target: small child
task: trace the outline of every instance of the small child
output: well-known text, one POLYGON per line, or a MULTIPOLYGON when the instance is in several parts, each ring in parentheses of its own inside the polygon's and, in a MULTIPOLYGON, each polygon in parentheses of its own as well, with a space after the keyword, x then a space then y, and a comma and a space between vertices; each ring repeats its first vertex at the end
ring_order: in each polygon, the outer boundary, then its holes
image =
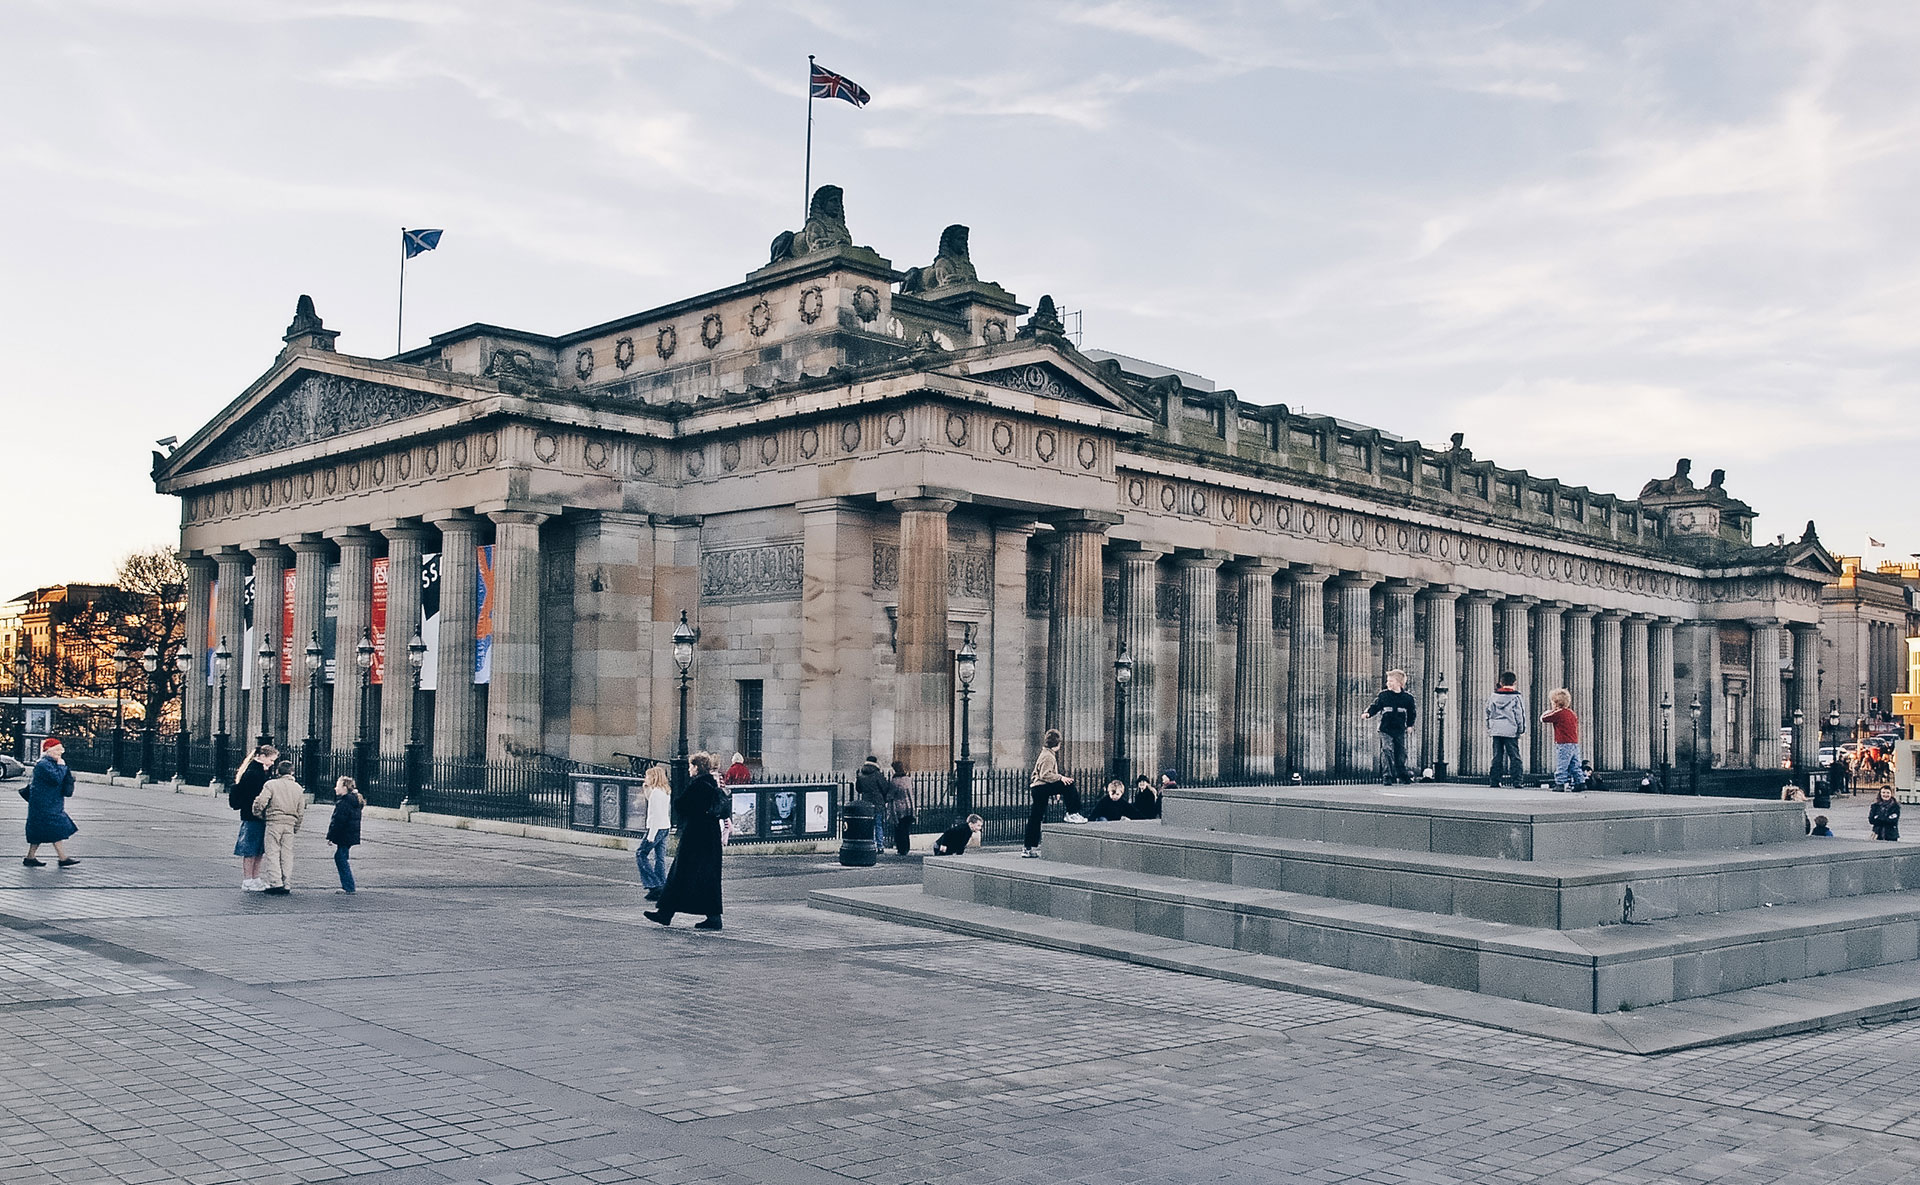
POLYGON ((350 849, 361 842, 361 825, 365 800, 358 790, 356 781, 352 777, 342 776, 337 780, 335 791, 337 798, 326 838, 336 848, 334 858, 341 884, 340 892, 351 894, 356 892, 356 883, 349 863, 350 849))
POLYGON ((1160 817, 1161 807, 1160 798, 1153 788, 1150 778, 1143 773, 1136 781, 1130 817, 1137 820, 1154 820, 1160 817))
POLYGON ((1128 806, 1125 800, 1125 785, 1120 779, 1116 778, 1108 781, 1105 787, 1105 793, 1097 800, 1089 817, 1094 821, 1122 821, 1129 818, 1128 806))
POLYGON ((1824 815, 1818 815, 1813 817, 1811 835, 1817 837, 1834 837, 1830 829, 1828 817, 1824 815))
POLYGON ((1549 693, 1550 710, 1541 717, 1541 722, 1551 726, 1554 734, 1555 756, 1553 789, 1557 792, 1569 790, 1579 792, 1585 787, 1586 778, 1579 755, 1579 732, 1578 719, 1571 707, 1571 694, 1567 688, 1558 688, 1549 693))
POLYGON ((964 853, 969 843, 981 834, 983 827, 983 817, 977 814, 970 814, 965 820, 942 833, 935 842, 933 849, 933 855, 960 855, 964 853))
POLYGON ((254 814, 264 822, 264 878, 267 883, 266 895, 289 895, 294 837, 303 818, 306 805, 304 792, 292 775, 292 761, 282 760, 275 765, 275 776, 267 782, 252 804, 254 814))

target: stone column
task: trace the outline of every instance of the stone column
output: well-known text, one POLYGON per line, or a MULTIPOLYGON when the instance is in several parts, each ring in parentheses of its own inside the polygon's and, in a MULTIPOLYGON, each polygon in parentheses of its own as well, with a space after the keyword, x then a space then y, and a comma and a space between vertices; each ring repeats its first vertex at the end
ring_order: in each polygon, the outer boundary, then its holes
POLYGON ((573 686, 570 701, 569 756, 575 760, 618 765, 613 753, 644 751, 650 727, 651 627, 653 594, 652 533, 647 515, 602 511, 581 514, 575 523, 572 644, 573 686))
MULTIPOLYGON (((680 670, 672 655, 672 637, 684 612, 691 627, 700 627, 700 557, 704 519, 699 515, 655 517, 651 558, 654 590, 649 638, 651 701, 655 707, 650 754, 671 756, 679 753, 680 670)), ((687 695, 687 729, 689 753, 707 748, 701 710, 702 686, 711 675, 711 664, 699 655, 716 641, 703 635, 697 645, 687 695)), ((865 685, 849 700, 859 711, 855 744, 861 757, 872 750, 873 692, 865 685)), ((848 591, 857 596, 860 589, 872 590, 870 539, 848 591)), ((869 611, 855 636, 864 641, 868 662, 883 624, 869 611)), ((863 658, 850 655, 850 664, 857 667, 863 658)), ((836 733, 836 748, 845 739, 836 733)), ((850 769, 857 760, 839 769, 850 769)), ((803 566, 803 598, 806 580, 803 566)))
POLYGON ((1327 692, 1326 648, 1327 642, 1324 618, 1323 591, 1332 569, 1297 565, 1288 570, 1291 592, 1288 715, 1289 757, 1294 771, 1311 780, 1324 779, 1329 769, 1328 736, 1329 698, 1327 692))
POLYGON ((1510 671, 1516 675, 1516 689, 1525 694, 1528 689, 1532 665, 1531 644, 1530 609, 1539 603, 1537 597, 1508 597, 1499 603, 1497 610, 1503 642, 1498 654, 1496 677, 1502 673, 1510 671))
POLYGON ((1751 620, 1752 751, 1754 769, 1779 770, 1782 764, 1780 733, 1783 717, 1780 667, 1782 626, 1778 619, 1764 618, 1751 620))
MULTIPOLYGON (((1676 619, 1659 617, 1652 620, 1649 627, 1649 689, 1655 764, 1670 763, 1676 760, 1679 730, 1692 725, 1686 706, 1677 701, 1675 677, 1674 634, 1676 619), (1668 705, 1668 712, 1661 709, 1662 703, 1668 705)), ((1669 784, 1668 791, 1672 792, 1677 788, 1669 784)))
POLYGON ((1622 626, 1623 688, 1622 692, 1623 758, 1624 768, 1635 771, 1649 770, 1654 765, 1653 752, 1657 744, 1653 734, 1654 724, 1651 714, 1651 693, 1648 615, 1636 614, 1626 618, 1622 626))
POLYGON ((1819 625, 1809 623, 1793 623, 1788 626, 1792 637, 1792 657, 1794 673, 1794 707, 1800 712, 1801 724, 1796 734, 1793 757, 1795 766, 1808 770, 1817 769, 1823 716, 1818 678, 1821 637, 1819 625))
POLYGON ((1159 626, 1157 616, 1158 561, 1167 553, 1161 548, 1134 544, 1116 544, 1120 566, 1119 638, 1133 664, 1132 682, 1128 688, 1126 718, 1120 725, 1125 737, 1127 763, 1135 770, 1153 775, 1161 769, 1159 717, 1157 707, 1159 692, 1159 626))
MULTIPOLYGON (((266 733, 279 747, 286 748, 292 738, 282 711, 281 682, 281 658, 288 642, 283 629, 284 603, 284 573, 292 554, 277 542, 264 542, 252 550, 255 583, 254 614, 256 642, 245 660, 252 665, 254 685, 249 714, 254 734, 266 733), (264 672, 259 669, 258 652, 262 645, 269 645, 274 655, 270 668, 264 672)), ((295 667, 299 669, 299 647, 295 647, 295 667)))
POLYGON ((440 530, 440 616, 436 662, 437 673, 432 754, 435 761, 471 759, 479 755, 478 698, 473 680, 475 661, 475 631, 477 623, 478 571, 477 549, 482 520, 463 510, 437 516, 430 521, 440 530))
POLYGON ((1177 725, 1178 765, 1183 781, 1210 780, 1219 776, 1219 715, 1216 649, 1217 634, 1218 570, 1227 555, 1219 551, 1177 554, 1175 562, 1180 578, 1182 613, 1180 622, 1177 725))
MULTIPOLYGON (((1418 698, 1421 688, 1412 678, 1419 667, 1416 632, 1415 595, 1424 586, 1423 582, 1397 579, 1388 581, 1383 586, 1383 669, 1408 671, 1408 691, 1418 698)), ((1419 743, 1421 728, 1417 726, 1407 737, 1407 760, 1410 769, 1417 771, 1424 761, 1425 750, 1419 743)), ((1418 713, 1423 717, 1430 709, 1430 701, 1418 704, 1418 713)))
POLYGON ((294 557, 294 597, 293 632, 288 642, 291 648, 291 681, 288 691, 287 739, 290 745, 301 745, 308 737, 323 738, 326 734, 326 721, 309 715, 323 675, 306 669, 306 649, 316 641, 324 613, 326 565, 331 546, 315 534, 285 537, 294 557))
POLYGON ((1372 777, 1378 769, 1377 723, 1364 717, 1367 709, 1380 687, 1372 644, 1371 593, 1379 578, 1363 573, 1343 573, 1333 581, 1339 624, 1336 726, 1338 741, 1338 770, 1349 777, 1372 777))
MULTIPOLYGON (((332 734, 333 750, 345 753, 361 737, 362 692, 361 673, 356 662, 356 650, 371 626, 371 566, 376 536, 364 528, 352 527, 325 532, 339 548, 339 607, 335 637, 332 734)), ((367 728, 371 739, 371 721, 367 728)))
MULTIPOLYGON (((192 659, 189 669, 183 676, 182 693, 186 726, 195 742, 208 742, 213 734, 212 714, 212 696, 207 677, 211 647, 208 643, 212 613, 212 587, 216 566, 211 558, 199 554, 183 557, 187 572, 187 600, 184 642, 192 659)), ((162 662, 175 662, 175 654, 162 655, 162 662)))
POLYGON ((1492 742, 1485 721, 1486 704, 1495 687, 1499 673, 1494 636, 1494 607, 1498 599, 1497 594, 1476 591, 1466 595, 1462 647, 1464 665, 1455 699, 1459 711, 1462 742, 1459 773, 1464 776, 1485 777, 1491 769, 1492 742))
POLYGON ((1551 778, 1554 753, 1551 728, 1540 723, 1539 717, 1549 710, 1549 693, 1565 685, 1563 613, 1571 604, 1562 600, 1549 600, 1539 604, 1534 614, 1533 669, 1531 673, 1521 672, 1523 678, 1531 678, 1531 693, 1529 703, 1532 769, 1536 777, 1551 778))
POLYGON ((1465 590, 1458 585, 1440 585, 1431 588, 1421 595, 1427 606, 1427 631, 1424 670, 1423 705, 1427 721, 1423 748, 1426 764, 1444 760, 1449 764, 1449 776, 1458 772, 1460 723, 1464 703, 1456 661, 1455 609, 1459 598, 1465 590), (1441 700, 1435 689, 1443 682, 1447 690, 1445 720, 1440 715, 1441 700))
MULTIPOLYGON (((247 737, 245 674, 242 664, 248 661, 244 621, 244 589, 250 558, 246 552, 230 547, 221 549, 216 556, 218 584, 215 611, 215 645, 223 645, 232 657, 224 681, 215 667, 215 695, 224 700, 214 704, 213 730, 219 732, 223 713, 225 728, 230 738, 228 753, 237 768, 247 737)), ((215 771, 215 777, 223 783, 232 776, 232 769, 215 771)))
POLYGON ((1028 677, 1033 665, 1028 654, 1029 630, 1028 601, 1029 545, 1037 526, 1030 521, 1020 520, 996 523, 993 530, 994 570, 990 700, 984 703, 975 696, 971 712, 989 711, 991 726, 991 750, 976 757, 1000 768, 1019 768, 1032 760, 1038 745, 1028 710, 1032 699, 1028 677))
POLYGON ((419 523, 396 523, 380 527, 388 547, 387 616, 383 642, 383 680, 380 698, 379 751, 386 756, 400 758, 413 735, 415 710, 414 673, 409 660, 409 647, 419 628, 422 558, 427 532, 419 523))
MULTIPOLYGON (((876 623, 871 509, 850 499, 828 498, 798 504, 803 536, 801 638, 797 769, 808 771, 855 769, 872 748, 873 664, 876 623)), ((652 666, 642 663, 641 694, 654 701, 661 715, 671 716, 672 746, 677 746, 677 684, 652 684, 646 677, 652 666)), ((654 550, 645 548, 637 561, 646 575, 650 600, 664 609, 665 592, 654 584, 654 550)), ((651 619, 662 615, 650 610, 639 618, 648 647, 661 644, 651 636, 651 619)), ((981 668, 993 667, 999 656, 982 652, 981 668)), ((671 615, 677 625, 678 608, 694 608, 688 603, 674 606, 671 615)))
POLYGON ((1234 746, 1238 774, 1248 777, 1271 777, 1275 772, 1275 711, 1274 682, 1276 658, 1273 642, 1272 609, 1273 580, 1279 566, 1271 560, 1256 558, 1242 561, 1238 573, 1241 608, 1236 644, 1236 678, 1234 746))
POLYGON ((1595 698, 1594 651, 1593 626, 1595 610, 1585 607, 1576 607, 1565 611, 1564 618, 1565 687, 1570 691, 1573 710, 1581 721, 1580 736, 1580 752, 1583 759, 1594 760, 1594 724, 1598 709, 1595 698))
POLYGON ((1087 512, 1053 521, 1060 538, 1055 555, 1049 650, 1056 667, 1050 674, 1059 717, 1048 726, 1059 728, 1064 738, 1060 759, 1063 770, 1095 773, 1106 769, 1105 691, 1112 674, 1107 662, 1104 632, 1104 585, 1102 554, 1105 532, 1120 517, 1110 513, 1087 512))
POLYGON ((1625 615, 1617 610, 1606 610, 1596 615, 1594 634, 1594 684, 1592 716, 1595 746, 1595 769, 1614 771, 1624 768, 1622 649, 1622 622, 1625 615))
POLYGON ((500 510, 487 513, 495 527, 494 562, 495 585, 485 750, 490 761, 538 753, 542 738, 540 602, 542 579, 539 527, 551 516, 528 511, 500 510))
POLYGON ((948 655, 948 516, 957 503, 946 498, 913 498, 894 501, 900 519, 895 692, 895 741, 892 754, 914 771, 944 770, 950 767, 949 729, 953 711, 953 693, 948 655))

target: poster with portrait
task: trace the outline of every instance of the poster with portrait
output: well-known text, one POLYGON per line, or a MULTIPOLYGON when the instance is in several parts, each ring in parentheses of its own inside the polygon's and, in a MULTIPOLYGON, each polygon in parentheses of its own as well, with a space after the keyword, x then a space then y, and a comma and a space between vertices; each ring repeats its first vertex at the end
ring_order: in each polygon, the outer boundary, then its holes
POLYGON ((807 834, 827 834, 830 828, 830 790, 806 791, 805 798, 805 830, 807 834))
POLYGON ((766 800, 766 833, 769 838, 792 838, 800 833, 799 791, 776 788, 764 792, 766 800))
POLYGON ((757 794, 752 791, 732 793, 732 822, 733 836, 737 839, 758 837, 758 824, 756 806, 757 794))

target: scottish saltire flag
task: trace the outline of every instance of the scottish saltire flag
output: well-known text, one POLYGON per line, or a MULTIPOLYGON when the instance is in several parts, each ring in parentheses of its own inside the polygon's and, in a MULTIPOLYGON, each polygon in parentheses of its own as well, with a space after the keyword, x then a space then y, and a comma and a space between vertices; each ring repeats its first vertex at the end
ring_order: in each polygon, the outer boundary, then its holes
POLYGON ((872 98, 866 90, 846 77, 811 64, 811 97, 825 99, 840 98, 857 107, 864 106, 872 98))
POLYGON ((403 228, 403 249, 406 259, 437 248, 443 229, 421 229, 409 230, 403 228))

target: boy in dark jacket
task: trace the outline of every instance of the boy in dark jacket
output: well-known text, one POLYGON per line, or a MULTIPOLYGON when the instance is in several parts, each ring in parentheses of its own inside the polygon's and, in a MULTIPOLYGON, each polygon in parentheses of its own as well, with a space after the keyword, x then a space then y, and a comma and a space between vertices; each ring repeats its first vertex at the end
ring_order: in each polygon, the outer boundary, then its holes
POLYGON ((334 858, 341 883, 341 892, 350 894, 356 892, 356 885, 349 861, 351 848, 361 843, 361 825, 365 801, 352 777, 341 776, 335 787, 337 797, 326 838, 327 842, 336 846, 334 858))
POLYGON ((1411 784, 1413 780, 1406 768, 1405 734, 1415 723, 1417 715, 1416 700, 1405 692, 1406 672, 1396 669, 1386 673, 1386 688, 1379 693, 1364 715, 1369 719, 1379 717, 1380 766, 1383 784, 1392 785, 1397 781, 1411 784))
POLYGON ((1119 778, 1109 780, 1105 787, 1105 791, 1097 800, 1090 815, 1091 821, 1122 821, 1131 817, 1128 805, 1125 800, 1125 785, 1119 778))
POLYGON ((983 818, 977 814, 970 814, 966 819, 942 833, 935 842, 933 849, 933 855, 960 855, 964 853, 969 843, 981 833, 983 826, 983 818))

